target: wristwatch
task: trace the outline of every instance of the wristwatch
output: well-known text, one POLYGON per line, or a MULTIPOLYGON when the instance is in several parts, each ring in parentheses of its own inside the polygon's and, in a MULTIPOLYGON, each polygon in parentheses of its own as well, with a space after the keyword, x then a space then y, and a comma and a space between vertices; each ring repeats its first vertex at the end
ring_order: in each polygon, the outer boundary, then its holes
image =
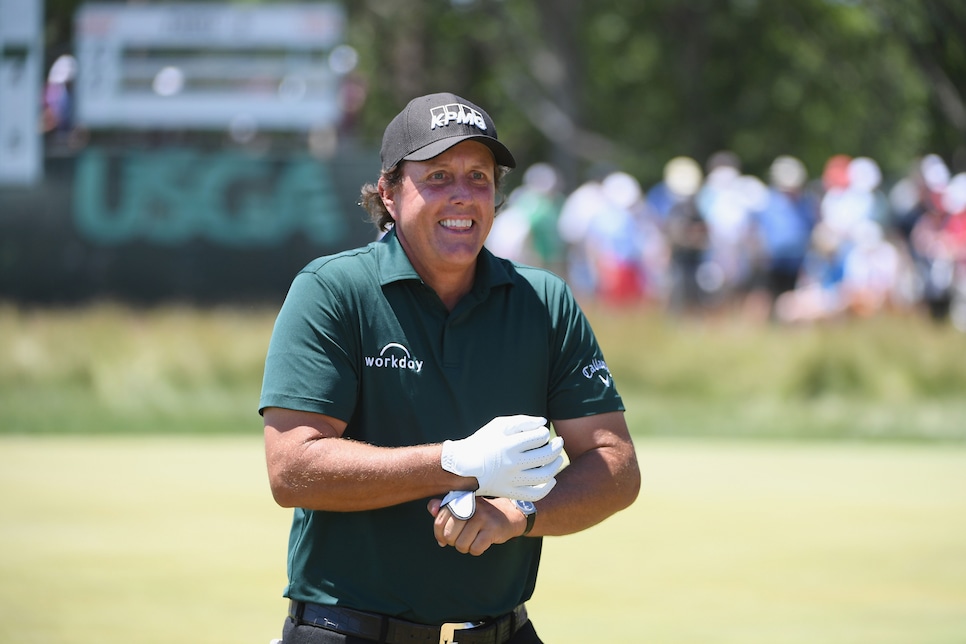
POLYGON ((528 535, 532 529, 534 524, 537 510, 535 506, 532 502, 528 501, 514 500, 513 502, 517 509, 519 509, 526 517, 526 527, 522 536, 528 535))

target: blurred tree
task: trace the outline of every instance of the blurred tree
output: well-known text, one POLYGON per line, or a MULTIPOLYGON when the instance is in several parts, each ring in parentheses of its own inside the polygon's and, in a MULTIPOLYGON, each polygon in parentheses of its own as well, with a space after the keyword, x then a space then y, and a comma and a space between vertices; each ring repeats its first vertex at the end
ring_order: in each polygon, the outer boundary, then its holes
POLYGON ((612 93, 617 112, 594 120, 629 129, 621 138, 642 145, 652 156, 641 169, 652 176, 663 161, 680 152, 702 161, 721 148, 735 151, 748 170, 761 174, 777 155, 788 153, 800 156, 815 174, 832 154, 870 155, 891 169, 904 168, 911 156, 920 152, 925 127, 924 86, 900 40, 885 31, 865 7, 855 3, 814 0, 774 3, 747 0, 678 2, 656 0, 629 10, 595 3, 595 14, 588 17, 588 58, 594 70, 587 76, 596 87, 587 94, 612 93))
MULTIPOLYGON (((622 167, 646 183, 657 179, 666 160, 685 153, 703 162, 715 151, 729 148, 740 157, 747 171, 762 174, 777 154, 794 154, 803 159, 814 177, 832 154, 868 155, 879 161, 888 176, 903 173, 914 156, 936 151, 960 169, 966 165, 966 41, 966 4, 959 0, 690 0, 653 0, 644 4, 617 0, 432 0, 422 3, 402 3, 391 0, 344 2, 349 18, 348 40, 360 53, 360 72, 367 82, 368 100, 357 125, 365 143, 376 146, 385 122, 413 95, 449 89, 487 106, 524 165, 548 160, 562 169, 571 186, 597 167, 622 167)), ((69 45, 71 20, 80 0, 46 0, 48 51, 59 53, 69 45)))
POLYGON ((868 4, 882 24, 884 29, 902 39, 911 54, 920 73, 927 83, 929 95, 928 107, 930 127, 926 135, 927 146, 930 151, 941 151, 961 170, 966 168, 966 40, 962 37, 966 32, 966 3, 949 0, 869 0, 868 4))
POLYGON ((446 86, 486 104, 527 163, 546 159, 561 167, 572 184, 593 166, 624 167, 644 180, 656 180, 667 158, 686 153, 702 161, 721 148, 735 151, 750 172, 763 173, 776 155, 790 153, 801 157, 816 176, 829 156, 839 153, 873 156, 889 173, 902 173, 914 156, 933 150, 951 159, 963 141, 949 134, 957 131, 956 83, 966 66, 955 54, 958 40, 934 17, 963 12, 953 0, 897 3, 889 15, 870 0, 797 0, 773 4, 757 0, 695 1, 658 0, 631 6, 618 0, 533 0, 527 3, 486 0, 435 2, 403 10, 387 0, 354 3, 351 18, 373 90, 372 130, 397 110, 407 96, 446 86), (923 56, 923 43, 944 47, 944 56, 923 56), (935 26, 931 42, 912 29, 919 24, 935 26), (938 44, 935 35, 949 34, 938 44))

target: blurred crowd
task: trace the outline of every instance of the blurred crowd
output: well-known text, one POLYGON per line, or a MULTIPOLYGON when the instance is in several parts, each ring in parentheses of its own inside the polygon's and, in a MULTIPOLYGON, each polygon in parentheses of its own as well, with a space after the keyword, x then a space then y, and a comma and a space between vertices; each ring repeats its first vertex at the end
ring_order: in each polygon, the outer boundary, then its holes
POLYGON ((565 276, 576 293, 614 305, 653 304, 681 317, 738 314, 759 322, 800 323, 847 316, 869 316, 893 310, 917 310, 966 330, 966 172, 954 175, 941 157, 929 154, 915 161, 907 175, 886 187, 879 165, 872 158, 838 155, 828 159, 820 177, 810 178, 803 163, 792 156, 776 157, 764 179, 743 172, 737 155, 720 151, 702 165, 692 158, 680 156, 667 162, 660 182, 646 187, 627 172, 617 171, 584 183, 568 194, 562 191, 560 176, 553 166, 541 162, 526 169, 521 186, 510 193, 486 244, 496 254, 547 268, 565 276))
MULTIPOLYGON (((613 171, 565 193, 559 172, 550 164, 538 163, 526 169, 520 186, 510 193, 486 243, 496 254, 546 268, 566 277, 578 296, 617 305, 654 305, 680 316, 741 315, 753 321, 795 323, 850 316, 868 316, 891 310, 921 310, 966 332, 966 171, 954 175, 942 157, 932 154, 916 159, 905 176, 887 184, 877 162, 867 157, 832 156, 818 176, 810 177, 803 163, 790 155, 777 157, 763 178, 744 172, 739 157, 725 150, 711 156, 703 165, 691 157, 679 156, 666 162, 661 179, 653 185, 643 185, 627 172, 613 171)), ((43 97, 43 131, 75 148, 84 145, 83 133, 74 127, 71 86, 78 70, 75 58, 64 54, 51 65, 43 97)), ((347 114, 356 114, 365 98, 361 89, 350 96, 347 114)))

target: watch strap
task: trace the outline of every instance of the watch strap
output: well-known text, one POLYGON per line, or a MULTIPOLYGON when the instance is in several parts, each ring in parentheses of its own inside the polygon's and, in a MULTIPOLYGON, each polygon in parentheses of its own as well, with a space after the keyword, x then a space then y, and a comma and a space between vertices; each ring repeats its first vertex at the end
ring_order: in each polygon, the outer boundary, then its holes
POLYGON ((525 536, 530 533, 534 525, 536 513, 536 506, 531 502, 516 500, 514 500, 514 504, 526 518, 526 525, 525 530, 521 536, 525 536))
POLYGON ((536 512, 531 512, 533 513, 526 514, 526 527, 524 532, 522 536, 527 536, 531 531, 533 527, 535 522, 536 512))

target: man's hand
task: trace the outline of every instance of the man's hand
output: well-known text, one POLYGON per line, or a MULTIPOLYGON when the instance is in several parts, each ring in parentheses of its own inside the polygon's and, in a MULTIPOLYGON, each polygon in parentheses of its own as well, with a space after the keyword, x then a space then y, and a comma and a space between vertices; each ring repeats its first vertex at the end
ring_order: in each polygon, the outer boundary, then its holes
POLYGON ((525 516, 507 499, 496 498, 492 499, 479 499, 478 510, 470 520, 462 520, 454 517, 448 507, 441 506, 439 498, 430 500, 427 509, 434 518, 434 535, 440 547, 452 546, 462 553, 478 556, 484 553, 491 545, 503 543, 522 535, 526 524, 525 516))
POLYGON ((441 467, 445 470, 463 477, 475 477, 478 481, 477 496, 503 497, 532 501, 541 500, 556 484, 554 476, 563 464, 563 438, 557 437, 551 440, 546 418, 521 415, 496 417, 467 438, 442 443, 441 467))

